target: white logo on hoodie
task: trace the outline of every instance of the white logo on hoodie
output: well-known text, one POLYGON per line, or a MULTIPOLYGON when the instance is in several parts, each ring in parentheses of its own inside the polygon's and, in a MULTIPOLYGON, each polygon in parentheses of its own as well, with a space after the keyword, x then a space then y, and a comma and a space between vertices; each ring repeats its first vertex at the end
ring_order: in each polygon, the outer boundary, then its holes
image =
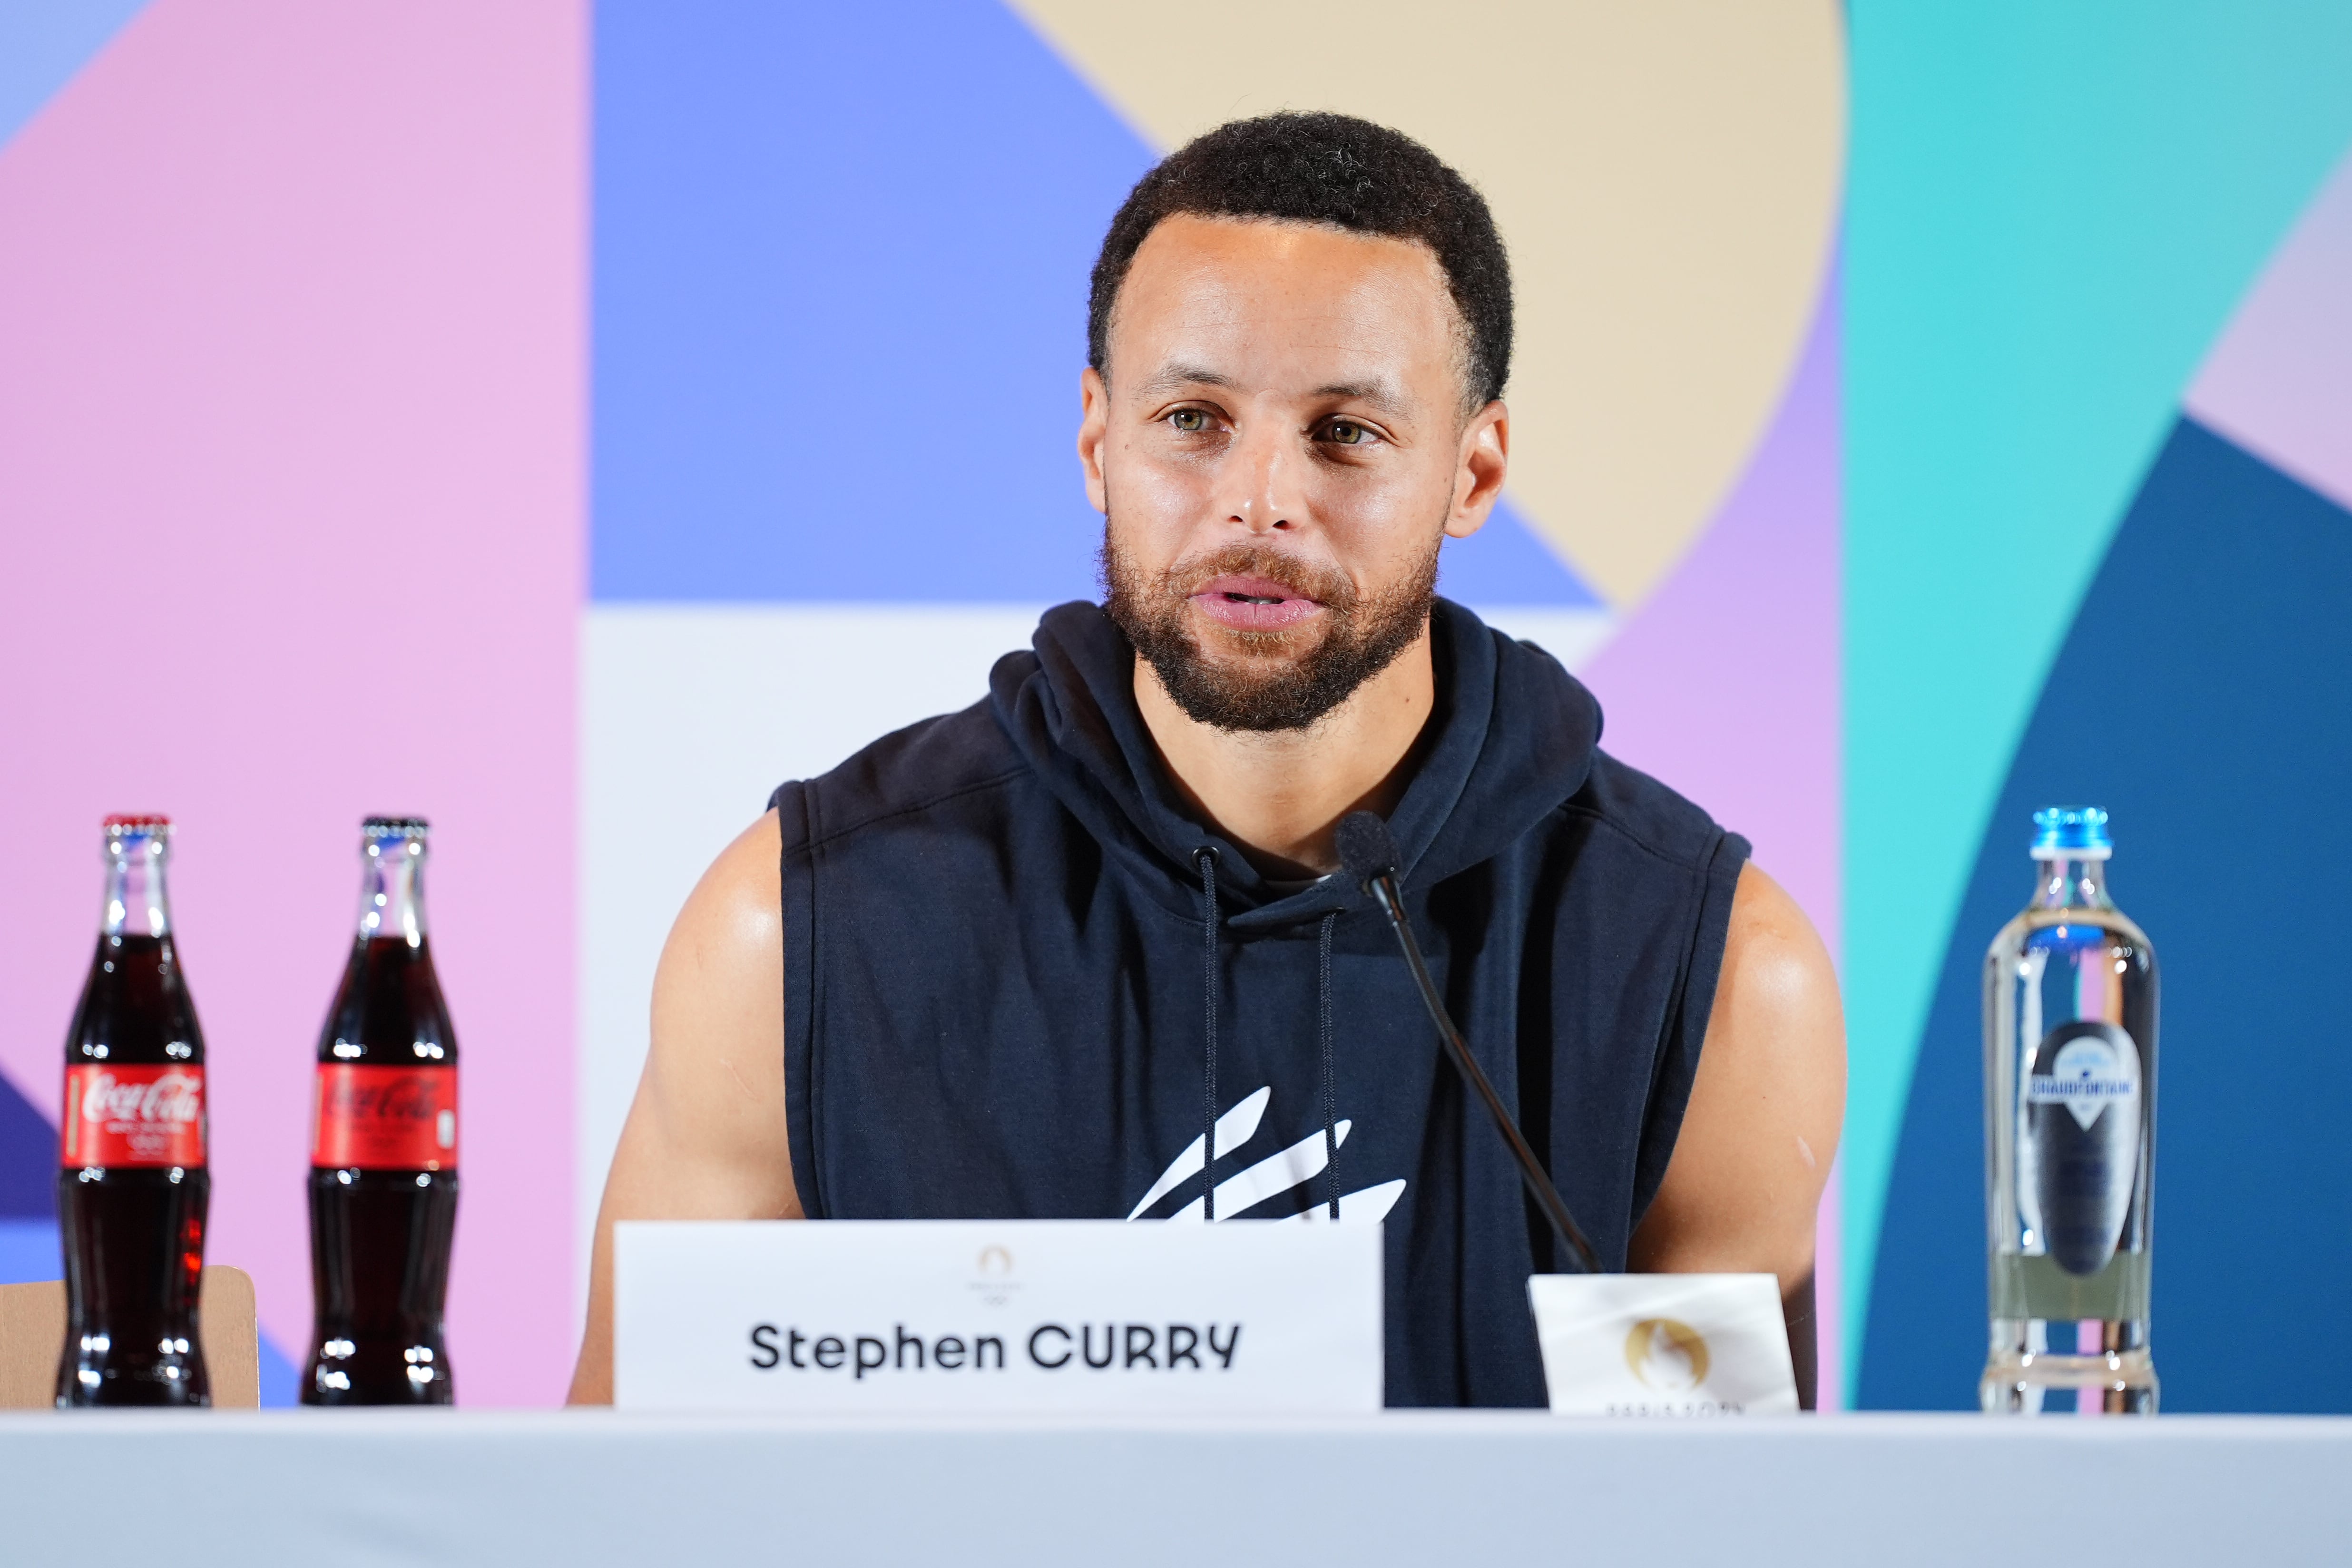
MULTIPOLYGON (((1326 1137, 1320 1130, 1215 1184, 1215 1218, 1222 1223, 1266 1200, 1315 1181, 1326 1169, 1328 1154, 1326 1137)), ((1216 1157, 1238 1152, 1255 1137, 1271 1098, 1270 1085, 1253 1092, 1218 1118, 1214 1127, 1216 1157)), ((1384 1218, 1408 1184, 1403 1179, 1395 1179, 1340 1195, 1341 1219, 1376 1223, 1384 1218)), ((1162 1196, 1203 1170, 1203 1138, 1196 1137, 1167 1167, 1126 1217, 1134 1221, 1162 1196)), ((1286 1222, 1328 1220, 1328 1206, 1318 1202, 1297 1215, 1283 1216, 1286 1222)), ((1199 1220, 1203 1205, 1198 1196, 1170 1217, 1172 1221, 1199 1220)), ((1352 1121, 1340 1120, 1333 1126, 1338 1144, 1345 1144, 1352 1121)))

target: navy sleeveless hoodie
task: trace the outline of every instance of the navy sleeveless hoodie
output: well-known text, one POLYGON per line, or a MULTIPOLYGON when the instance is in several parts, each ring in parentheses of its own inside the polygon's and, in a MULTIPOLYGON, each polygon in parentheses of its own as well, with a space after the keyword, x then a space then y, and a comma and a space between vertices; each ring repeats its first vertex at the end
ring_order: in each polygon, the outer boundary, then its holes
MULTIPOLYGON (((787 1108, 794 1180, 809 1217, 1087 1217, 1321 1221, 1335 1196, 1346 1219, 1384 1218, 1388 1404, 1542 1405, 1546 1392, 1524 1282, 1560 1262, 1501 1139, 1451 1072, 1384 920, 1342 876, 1299 888, 1273 885, 1191 814, 1168 778, 1132 697, 1133 650, 1098 605, 1074 602, 1045 615, 1032 647, 996 664, 988 700, 885 737, 821 778, 781 786, 787 1108), (1202 1171, 1212 1111, 1216 1154, 1202 1171)), ((1391 817, 1411 920, 1454 1017, 1601 1257, 1615 1271, 1672 1154, 1706 1026, 1746 842, 1665 788, 1600 751, 1598 703, 1555 659, 1440 598, 1432 616, 1438 697, 1409 786, 1391 817)))

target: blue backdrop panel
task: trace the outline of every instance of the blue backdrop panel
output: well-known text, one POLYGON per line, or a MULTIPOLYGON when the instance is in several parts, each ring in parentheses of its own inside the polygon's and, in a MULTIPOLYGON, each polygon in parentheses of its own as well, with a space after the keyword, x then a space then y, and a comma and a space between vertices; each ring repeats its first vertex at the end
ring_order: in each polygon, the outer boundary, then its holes
POLYGON ((1979 971, 1986 944, 2029 896, 2031 811, 2040 804, 2097 803, 2114 814, 2113 893, 2157 945, 2163 984, 2157 1156, 2154 1348, 2167 1411, 2352 1411, 2352 1350, 2333 1327, 2352 1290, 2352 1147, 2343 1126, 2352 1084, 2342 999, 2351 943, 2352 710, 2341 693, 2352 647, 2352 516, 2189 420, 2177 425, 2112 544, 2052 672, 2001 793, 1943 970, 1909 1100, 1888 1201, 1857 1402, 1867 1408, 1969 1407, 1985 1352, 1979 971))
MULTIPOLYGON (((597 7, 595 57, 592 593, 600 600, 1047 601, 1093 595, 1099 521, 1086 501, 1074 450, 1088 273, 1108 219, 1155 154, 1002 5, 947 0, 883 8, 606 0, 597 7)), ((1507 512, 1476 539, 1447 547, 1446 591, 1475 602, 1592 605, 1596 598, 1521 521, 1507 512)))
POLYGON ((5 144, 21 129, 144 7, 145 0, 14 0, 0 8, 0 144, 5 144))
POLYGON ((1499 501, 1486 526, 1467 539, 1447 539, 1441 549, 1439 590, 1447 596, 1470 605, 1538 605, 1554 607, 1601 608, 1602 602, 1528 526, 1507 500, 1499 501))
POLYGON ((1041 600, 1089 595, 1098 531, 1073 456, 1087 273, 1108 216, 1153 160, 1150 152, 1017 20, 999 5, 948 0, 882 7, 604 0, 595 16, 593 594, 599 599, 1041 600))
MULTIPOLYGON (((0 1222, 25 1220, 52 1221, 55 1215, 55 1184, 58 1165, 59 1139, 56 1128, 11 1082, 0 1078, 0 1222)), ((57 1036, 59 1053, 58 1073, 61 1082, 66 1020, 60 1019, 57 1036)))

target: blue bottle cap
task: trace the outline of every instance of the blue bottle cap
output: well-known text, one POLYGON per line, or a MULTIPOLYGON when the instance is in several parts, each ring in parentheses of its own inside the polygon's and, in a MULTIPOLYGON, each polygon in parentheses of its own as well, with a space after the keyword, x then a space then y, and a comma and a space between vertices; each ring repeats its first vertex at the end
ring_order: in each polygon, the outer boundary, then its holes
POLYGON ((2037 859, 2077 858, 2104 859, 2112 854, 2112 843, 2108 831, 2108 813, 2097 806, 2047 807, 2037 810, 2033 816, 2036 831, 2031 855, 2037 859))

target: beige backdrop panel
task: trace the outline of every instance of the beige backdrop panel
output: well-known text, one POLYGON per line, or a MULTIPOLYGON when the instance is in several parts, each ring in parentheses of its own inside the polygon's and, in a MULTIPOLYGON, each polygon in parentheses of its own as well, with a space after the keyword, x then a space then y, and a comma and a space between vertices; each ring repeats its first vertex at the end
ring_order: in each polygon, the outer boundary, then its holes
POLYGON ((1845 110, 1843 29, 1836 0, 1493 0, 1475 6, 1419 0, 1366 0, 1342 8, 1299 0, 1200 0, 1181 7, 1124 0, 1013 0, 1030 23, 1150 140, 1168 149, 1225 120, 1282 108, 1341 110, 1391 124, 1423 141, 1475 182, 1491 201, 1515 264, 1519 326, 1512 382, 1514 502, 1588 581, 1622 610, 1640 604, 1703 530, 1760 437, 1794 363, 1830 256, 1842 178, 1845 110))

